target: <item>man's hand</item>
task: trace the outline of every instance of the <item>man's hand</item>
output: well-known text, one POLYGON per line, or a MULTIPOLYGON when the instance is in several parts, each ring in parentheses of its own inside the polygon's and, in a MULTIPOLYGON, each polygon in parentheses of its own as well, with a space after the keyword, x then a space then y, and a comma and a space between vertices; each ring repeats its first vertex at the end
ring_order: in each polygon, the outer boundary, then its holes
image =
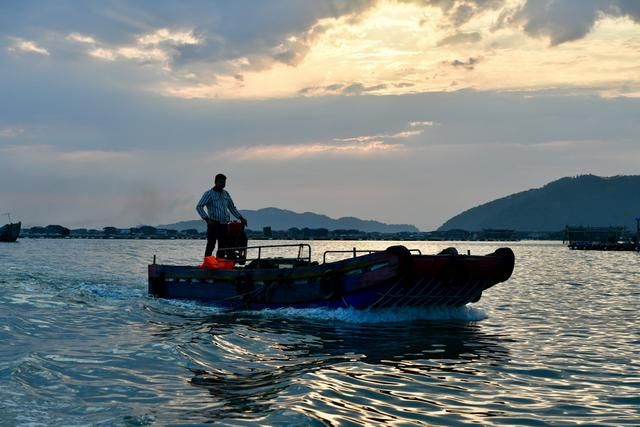
POLYGON ((245 220, 247 219, 243 217, 241 218, 240 219, 241 223, 246 227, 248 224, 247 220, 245 220))

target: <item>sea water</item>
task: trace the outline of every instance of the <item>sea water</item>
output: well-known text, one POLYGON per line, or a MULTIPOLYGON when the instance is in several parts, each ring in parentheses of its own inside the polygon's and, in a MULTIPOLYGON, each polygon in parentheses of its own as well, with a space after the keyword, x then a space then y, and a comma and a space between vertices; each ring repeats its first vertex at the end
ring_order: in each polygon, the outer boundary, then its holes
POLYGON ((0 425, 49 426, 112 425, 366 425, 640 425, 640 254, 629 252, 582 252, 570 250, 556 242, 376 242, 311 241, 313 259, 321 260, 323 251, 358 248, 379 249, 398 243, 433 254, 450 245, 473 254, 487 254, 501 246, 510 246, 516 254, 516 267, 510 280, 486 291, 479 302, 462 308, 411 309, 364 312, 349 310, 276 310, 233 312, 191 302, 158 300, 148 296, 146 268, 155 253, 160 263, 198 264, 204 249, 204 241, 134 240, 21 240, 14 244, 0 244, 0 425))

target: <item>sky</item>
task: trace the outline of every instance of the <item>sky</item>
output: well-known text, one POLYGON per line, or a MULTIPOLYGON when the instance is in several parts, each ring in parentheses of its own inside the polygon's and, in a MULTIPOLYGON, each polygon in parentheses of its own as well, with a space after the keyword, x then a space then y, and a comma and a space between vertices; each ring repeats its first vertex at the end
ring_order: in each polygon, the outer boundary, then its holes
POLYGON ((428 232, 466 209, 567 176, 590 174, 605 176, 640 174, 640 0, 275 0, 197 1, 135 0, 74 1, 1 0, 0 5, 0 213, 8 212, 26 226, 60 224, 72 228, 158 224, 198 218, 194 206, 219 172, 228 176, 227 188, 239 209, 276 208, 413 225, 428 232))

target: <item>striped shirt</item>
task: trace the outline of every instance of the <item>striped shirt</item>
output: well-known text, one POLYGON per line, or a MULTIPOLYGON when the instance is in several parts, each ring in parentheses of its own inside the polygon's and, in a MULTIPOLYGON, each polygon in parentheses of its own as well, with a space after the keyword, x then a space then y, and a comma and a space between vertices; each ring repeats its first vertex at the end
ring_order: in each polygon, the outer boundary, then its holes
POLYGON ((226 223, 230 221, 229 211, 237 218, 241 220, 242 216, 235 206, 231 197, 227 191, 223 190, 220 192, 210 189, 204 193, 197 205, 196 209, 201 218, 205 220, 208 219, 214 220, 222 223, 226 223), (204 209, 206 206, 208 213, 204 209))

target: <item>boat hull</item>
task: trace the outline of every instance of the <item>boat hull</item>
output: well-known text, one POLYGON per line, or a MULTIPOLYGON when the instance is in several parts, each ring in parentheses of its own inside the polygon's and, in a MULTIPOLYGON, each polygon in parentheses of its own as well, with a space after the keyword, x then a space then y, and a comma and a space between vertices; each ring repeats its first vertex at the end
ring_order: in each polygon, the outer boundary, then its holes
POLYGON ((208 270, 192 267, 152 264, 148 266, 149 280, 149 294, 159 298, 196 300, 228 308, 253 310, 290 307, 301 308, 346 308, 367 309, 401 307, 459 306, 479 300, 484 290, 509 278, 514 268, 514 255, 510 248, 502 248, 489 255, 477 256, 451 254, 429 255, 412 255, 404 247, 400 250, 384 251, 331 263, 288 268, 276 268, 252 270, 246 268, 228 271, 208 270))
POLYGON ((0 227, 0 242, 14 242, 18 239, 21 229, 21 222, 16 223, 12 223, 4 225, 5 226, 0 227))

